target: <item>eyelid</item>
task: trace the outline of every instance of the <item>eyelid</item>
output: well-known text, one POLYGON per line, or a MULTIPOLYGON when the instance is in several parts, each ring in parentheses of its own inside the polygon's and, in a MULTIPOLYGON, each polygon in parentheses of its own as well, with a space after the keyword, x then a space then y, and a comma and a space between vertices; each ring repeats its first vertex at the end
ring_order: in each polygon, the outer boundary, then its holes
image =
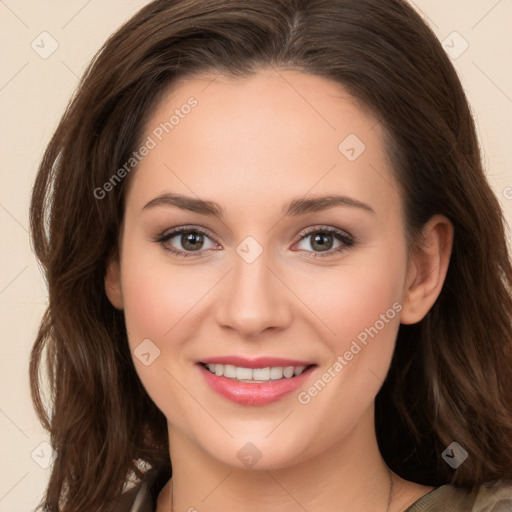
POLYGON ((332 234, 337 234, 347 239, 354 240, 354 238, 351 234, 344 230, 337 228, 333 226, 321 225, 316 225, 309 227, 304 230, 297 235, 300 241, 312 233, 321 232, 332 234))
POLYGON ((184 232, 196 232, 202 234, 206 236, 217 243, 218 243, 205 227, 203 228, 199 226, 193 225, 185 225, 181 226, 177 226, 172 228, 167 229, 160 234, 156 236, 157 239, 166 238, 171 238, 171 237, 184 232))

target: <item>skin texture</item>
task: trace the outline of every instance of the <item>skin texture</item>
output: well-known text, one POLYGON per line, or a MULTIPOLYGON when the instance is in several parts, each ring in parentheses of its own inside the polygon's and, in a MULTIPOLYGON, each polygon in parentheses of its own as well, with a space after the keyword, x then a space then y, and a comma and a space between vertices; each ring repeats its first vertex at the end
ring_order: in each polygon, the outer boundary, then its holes
MULTIPOLYGON (((110 261, 105 280, 106 293, 114 306, 124 310, 132 352, 146 338, 159 348, 161 354, 147 367, 135 356, 134 364, 148 393, 167 418, 173 467, 174 510, 218 511, 242 509, 246 511, 387 510, 391 476, 377 448, 374 425, 374 400, 390 365, 399 323, 417 323, 430 309, 441 289, 450 256, 453 228, 447 219, 436 215, 425 227, 422 245, 411 252, 406 246, 402 196, 388 164, 381 125, 355 102, 341 86, 326 79, 289 70, 262 69, 244 80, 209 74, 180 82, 165 95, 148 121, 144 139, 192 96, 199 102, 141 161, 128 187, 119 259, 110 261), (297 391, 266 406, 246 406, 229 402, 206 386, 196 362, 208 357, 234 355, 246 357, 273 356, 309 361, 318 365, 298 391, 308 390, 365 329, 373 326, 395 303, 400 310, 307 405, 300 404, 297 391), (290 200, 334 195, 348 196, 369 206, 374 212, 348 205, 285 217, 281 211, 290 200), (166 192, 217 202, 224 211, 223 219, 162 204, 144 208, 147 203, 166 192), (206 230, 204 245, 187 257, 173 255, 165 248, 183 249, 180 234, 162 244, 155 240, 169 229, 184 226, 206 230), (326 235, 333 244, 328 256, 314 245, 313 235, 302 239, 307 230, 333 227, 350 234, 355 243, 349 247, 326 235), (250 235, 262 249, 260 257, 248 264, 235 250, 250 235), (366 146, 353 162, 337 147, 352 133, 366 146), (262 457, 250 468, 236 455, 248 442, 254 445, 262 457)), ((394 477, 392 511, 401 510, 431 489, 394 477)), ((160 493, 158 511, 171 510, 171 484, 160 493)))

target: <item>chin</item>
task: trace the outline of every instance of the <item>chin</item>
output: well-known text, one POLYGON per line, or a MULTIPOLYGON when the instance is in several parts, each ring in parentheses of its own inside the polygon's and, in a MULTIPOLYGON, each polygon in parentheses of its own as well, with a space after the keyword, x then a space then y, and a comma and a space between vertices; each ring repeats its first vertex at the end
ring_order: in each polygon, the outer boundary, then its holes
MULTIPOLYGON (((308 444, 300 433, 291 433, 287 431, 282 435, 277 435, 272 439, 273 433, 267 438, 260 435, 249 435, 250 429, 246 429, 240 436, 235 435, 234 438, 217 440, 210 438, 206 441, 210 444, 202 447, 209 453, 211 457, 226 465, 239 469, 266 470, 274 470, 287 468, 296 464, 305 458, 303 451, 308 444), (213 446, 217 448, 212 451, 213 446)), ((265 435, 268 436, 268 429, 265 435)))

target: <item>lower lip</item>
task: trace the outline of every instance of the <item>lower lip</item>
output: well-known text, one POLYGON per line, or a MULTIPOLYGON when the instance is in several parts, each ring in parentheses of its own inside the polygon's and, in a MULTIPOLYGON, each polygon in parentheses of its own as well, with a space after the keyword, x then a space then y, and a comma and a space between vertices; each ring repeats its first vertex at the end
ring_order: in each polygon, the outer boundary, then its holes
POLYGON ((250 383, 242 382, 213 374, 202 365, 198 365, 208 385, 216 392, 222 396, 233 402, 243 405, 261 406, 274 402, 293 392, 303 384, 313 370, 314 366, 309 367, 300 375, 295 377, 276 380, 265 381, 260 383, 250 383))

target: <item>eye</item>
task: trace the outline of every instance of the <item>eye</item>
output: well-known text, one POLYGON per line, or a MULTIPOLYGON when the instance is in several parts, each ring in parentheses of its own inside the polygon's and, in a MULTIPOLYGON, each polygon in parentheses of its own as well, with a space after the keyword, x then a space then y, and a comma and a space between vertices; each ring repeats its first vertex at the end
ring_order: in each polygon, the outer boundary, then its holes
POLYGON ((216 249, 220 246, 210 238, 206 232, 198 228, 184 227, 170 229, 155 239, 155 241, 160 243, 166 250, 176 255, 186 257, 199 255, 206 250, 216 249))
POLYGON ((354 246, 354 240, 352 236, 345 232, 336 228, 328 227, 316 227, 311 229, 301 236, 300 240, 295 245, 301 250, 313 253, 310 257, 319 257, 330 256, 354 246))

